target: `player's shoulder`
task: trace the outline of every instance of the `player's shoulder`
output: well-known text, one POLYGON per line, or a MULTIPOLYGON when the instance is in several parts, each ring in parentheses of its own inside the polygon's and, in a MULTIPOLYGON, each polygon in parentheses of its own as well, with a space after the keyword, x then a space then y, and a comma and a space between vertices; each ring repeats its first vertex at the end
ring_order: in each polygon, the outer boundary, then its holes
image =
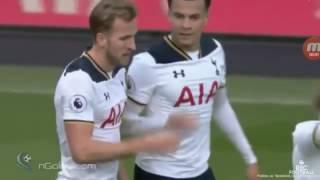
POLYGON ((145 80, 147 78, 151 78, 152 74, 154 74, 155 70, 155 66, 153 65, 156 65, 155 59, 147 52, 142 52, 138 54, 137 54, 133 57, 132 61, 128 68, 128 72, 129 77, 132 76, 139 76, 139 77, 144 79, 145 80), (148 76, 144 76, 147 74, 148 74, 148 76))
POLYGON ((320 120, 309 120, 301 122, 300 122, 296 124, 296 127, 302 127, 309 126, 313 126, 319 123, 320 123, 320 120))
POLYGON ((133 56, 133 59, 131 64, 136 64, 147 65, 151 65, 156 64, 155 58, 147 51, 142 51, 144 52, 141 52, 133 56))
POLYGON ((304 144, 311 141, 314 146, 311 147, 315 147, 320 150, 320 121, 318 120, 309 120, 311 121, 306 121, 298 123, 295 128, 294 132, 292 133, 293 137, 293 141, 295 145, 300 144, 301 150, 306 152, 306 151, 309 146, 307 146, 304 144), (309 137, 307 141, 305 138, 305 137, 309 137), (306 142, 304 143, 300 143, 302 142, 306 142))
POLYGON ((308 130, 315 128, 318 125, 320 124, 320 120, 307 120, 309 121, 304 121, 296 124, 294 131, 294 132, 298 133, 296 132, 308 130))
POLYGON ((93 62, 89 60, 86 56, 82 55, 81 56, 71 61, 66 67, 62 75, 62 79, 63 78, 67 81, 76 81, 81 82, 86 81, 86 82, 90 81, 98 83, 104 81, 108 79, 101 69, 93 62))
POLYGON ((201 48, 203 55, 203 56, 207 56, 213 53, 224 51, 223 50, 222 44, 219 42, 220 41, 216 39, 211 37, 212 36, 207 35, 203 35, 203 37, 201 39, 201 48))
POLYGON ((119 65, 120 66, 116 66, 112 72, 112 77, 115 77, 121 75, 121 76, 125 74, 127 70, 127 66, 119 65))
POLYGON ((98 73, 93 70, 91 66, 86 60, 82 57, 78 57, 70 62, 65 68, 57 84, 57 90, 61 91, 62 92, 70 92, 71 90, 78 89, 82 89, 83 91, 90 90, 95 82, 99 82, 103 80, 102 75, 98 75, 98 73))

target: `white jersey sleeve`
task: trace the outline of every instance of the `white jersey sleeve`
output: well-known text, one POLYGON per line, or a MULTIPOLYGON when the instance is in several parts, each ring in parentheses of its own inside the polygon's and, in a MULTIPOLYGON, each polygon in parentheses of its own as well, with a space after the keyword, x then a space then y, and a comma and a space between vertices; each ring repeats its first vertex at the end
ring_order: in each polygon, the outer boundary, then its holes
POLYGON ((214 53, 217 52, 217 67, 220 74, 222 78, 221 81, 221 86, 219 87, 224 87, 226 84, 226 74, 227 76, 226 66, 225 53, 223 48, 220 42, 214 39, 213 40, 217 45, 218 46, 214 53))
POLYGON ((87 121, 92 122, 94 121, 93 102, 93 91, 90 78, 87 74, 79 70, 79 71, 67 74, 62 83, 61 90, 61 101, 63 108, 63 119, 66 120, 87 121))
POLYGON ((129 68, 128 71, 128 85, 129 83, 128 90, 128 98, 135 102, 143 105, 148 104, 151 98, 156 85, 154 82, 156 82, 156 78, 157 78, 152 68, 152 64, 156 63, 155 62, 153 58, 149 53, 145 52, 134 56, 132 63, 129 68))
POLYGON ((214 111, 213 115, 215 119, 217 124, 221 129, 227 136, 235 146, 242 155, 247 165, 253 164, 257 162, 257 159, 248 141, 246 136, 232 107, 230 104, 229 99, 228 99, 226 90, 225 88, 217 91, 214 104, 214 111))

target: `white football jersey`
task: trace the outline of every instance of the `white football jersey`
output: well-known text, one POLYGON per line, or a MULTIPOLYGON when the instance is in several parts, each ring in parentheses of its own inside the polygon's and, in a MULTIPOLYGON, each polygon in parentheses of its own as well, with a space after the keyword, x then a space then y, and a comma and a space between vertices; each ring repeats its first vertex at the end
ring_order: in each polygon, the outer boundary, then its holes
MULTIPOLYGON (((215 40, 208 38, 201 38, 201 48, 195 60, 194 54, 189 54, 181 50, 166 36, 161 42, 147 51, 134 56, 133 61, 129 68, 128 73, 129 82, 128 91, 128 98, 139 104, 146 105, 145 112, 147 116, 157 114, 161 117, 167 116, 173 112, 191 112, 196 114, 200 117, 199 128, 186 133, 176 152, 167 154, 141 153, 137 155, 136 164, 143 169, 148 172, 159 175, 176 178, 188 178, 197 176, 208 170, 208 161, 210 154, 210 127, 213 107, 214 97, 217 90, 225 85, 225 58, 222 46, 215 40)), ((159 122, 159 126, 166 123, 164 122, 159 122)))
POLYGON ((56 120, 61 156, 61 169, 58 175, 58 180, 116 180, 118 172, 118 161, 114 161, 92 164, 86 164, 80 165, 73 161, 64 129, 64 121, 81 121, 85 123, 92 123, 94 127, 92 138, 98 140, 110 143, 118 143, 120 140, 120 132, 119 128, 121 122, 120 118, 124 108, 126 97, 125 69, 121 68, 114 72, 112 77, 105 73, 92 59, 87 53, 83 53, 80 57, 74 60, 66 67, 57 84, 54 98, 54 102, 56 111, 56 120))
POLYGON ((294 145, 293 154, 293 171, 295 176, 295 180, 320 180, 320 144, 315 143, 317 134, 319 137, 320 129, 320 121, 306 121, 298 124, 297 125, 293 134, 293 141, 294 145))

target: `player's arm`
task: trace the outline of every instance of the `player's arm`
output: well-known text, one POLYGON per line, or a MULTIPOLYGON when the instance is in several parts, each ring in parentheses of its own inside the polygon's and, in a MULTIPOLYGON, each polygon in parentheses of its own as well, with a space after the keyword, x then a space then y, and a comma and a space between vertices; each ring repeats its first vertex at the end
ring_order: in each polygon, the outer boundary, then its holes
POLYGON ((119 166, 118 179, 119 180, 129 180, 129 178, 123 162, 121 161, 119 166))
POLYGON ((227 91, 225 86, 226 84, 226 73, 225 54, 222 45, 218 41, 214 40, 218 47, 216 51, 218 52, 218 58, 217 64, 220 74, 221 78, 220 87, 217 91, 214 99, 213 114, 215 120, 216 120, 217 124, 241 153, 246 163, 250 165, 256 163, 257 160, 245 135, 241 127, 237 117, 230 103, 227 95, 227 91))
POLYGON ((257 163, 257 159, 243 131, 236 115, 231 105, 227 96, 226 88, 222 88, 217 91, 215 98, 213 114, 217 124, 227 136, 236 147, 242 155, 245 161, 248 165, 257 163))
POLYGON ((133 154, 139 151, 136 146, 139 145, 139 141, 132 140, 128 142, 119 143, 117 144, 113 144, 95 140, 92 139, 93 129, 94 128, 92 123, 82 122, 78 122, 75 120, 69 120, 65 122, 65 129, 70 148, 71 153, 73 158, 75 162, 80 163, 93 163, 113 160, 118 159, 123 156, 133 154))
POLYGON ((123 121, 121 125, 121 131, 123 134, 130 135, 139 135, 149 133, 160 129, 164 126, 163 123, 159 122, 164 122, 163 117, 159 116, 155 116, 151 117, 152 116, 146 117, 141 115, 145 107, 145 105, 140 104, 131 100, 132 99, 128 99, 122 118, 123 121))
POLYGON ((128 100, 126 107, 124 111, 123 120, 121 127, 121 133, 128 135, 141 135, 163 130, 164 129, 174 129, 180 131, 180 130, 189 129, 195 128, 197 126, 196 122, 196 118, 193 114, 180 112, 182 113, 162 114, 154 114, 151 116, 145 116, 141 115, 142 112, 145 106, 143 106, 132 101, 128 100))
POLYGON ((243 158, 248 166, 247 169, 247 175, 249 180, 258 180, 258 170, 257 159, 241 127, 237 117, 229 101, 227 94, 225 85, 226 83, 226 73, 225 54, 223 49, 221 45, 218 41, 214 40, 218 47, 216 51, 218 52, 217 63, 220 76, 221 76, 220 87, 217 91, 215 97, 213 114, 216 121, 221 130, 226 134, 228 138, 236 147, 241 154, 242 154, 243 158))
POLYGON ((160 114, 156 112, 146 115, 141 115, 147 105, 150 101, 153 95, 153 93, 156 87, 157 80, 157 76, 152 66, 152 62, 154 61, 153 57, 147 53, 142 53, 134 56, 132 63, 129 68, 128 73, 127 79, 128 89, 128 99, 123 115, 123 121, 121 126, 122 133, 129 135, 139 135, 148 133, 163 129, 164 127, 168 128, 185 129, 193 128, 195 125, 194 116, 189 114, 184 113, 166 114, 160 114))
POLYGON ((155 134, 127 140, 120 143, 110 143, 93 139, 94 119, 94 100, 95 94, 92 88, 90 76, 80 71, 67 75, 61 86, 61 96, 60 101, 63 119, 64 119, 64 129, 73 160, 78 163, 93 163, 107 161, 121 158, 121 157, 140 152, 158 152, 172 150, 177 145, 179 137, 178 133, 172 130, 159 132, 155 134))
POLYGON ((121 125, 121 129, 122 133, 129 135, 136 135, 148 133, 165 126, 159 122, 163 122, 168 117, 158 116, 154 116, 148 115, 148 117, 142 116, 142 112, 143 112, 146 106, 150 101, 154 91, 156 85, 155 83, 157 78, 153 69, 152 70, 152 65, 153 57, 146 52, 134 56, 131 64, 128 69, 127 79, 128 91, 127 90, 128 99, 122 118, 123 120, 121 125))
POLYGON ((242 155, 243 158, 248 166, 247 169, 247 175, 249 180, 255 180, 259 179, 258 177, 259 169, 257 163, 257 159, 244 133, 241 127, 237 117, 228 99, 226 89, 222 88, 217 91, 215 98, 214 106, 214 110, 213 114, 216 121, 221 130, 226 134, 228 138, 235 146, 242 155))
POLYGON ((67 121, 65 124, 65 129, 71 153, 73 158, 75 162, 80 163, 92 163, 103 162, 122 158, 123 157, 141 152, 160 152, 173 151, 178 142, 179 138, 178 132, 172 131, 165 131, 136 138, 134 138, 118 143, 109 143, 101 141, 95 140, 92 137, 93 128, 93 124, 84 122, 77 122, 67 121))
POLYGON ((295 146, 297 146, 300 152, 307 154, 311 154, 309 153, 320 151, 320 122, 315 121, 311 121, 309 122, 304 122, 297 124, 297 125, 293 134, 293 139, 295 146))
POLYGON ((77 83, 79 87, 75 88, 69 86, 65 89, 63 97, 63 116, 66 135, 72 157, 75 162, 80 163, 92 163, 103 162, 117 159, 142 152, 162 152, 173 151, 178 144, 180 137, 180 131, 173 129, 168 129, 147 135, 129 139, 116 143, 110 143, 93 139, 94 121, 94 111, 92 90, 86 85, 79 81, 72 81, 77 83))

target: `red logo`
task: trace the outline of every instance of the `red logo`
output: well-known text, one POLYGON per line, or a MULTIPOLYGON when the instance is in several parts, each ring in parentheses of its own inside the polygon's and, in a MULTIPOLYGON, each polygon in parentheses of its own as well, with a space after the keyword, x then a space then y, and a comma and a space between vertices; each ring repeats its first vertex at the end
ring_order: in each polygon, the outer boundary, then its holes
POLYGON ((304 54, 306 58, 313 61, 318 60, 320 60, 320 37, 310 37, 304 42, 303 49, 304 54))
POLYGON ((182 104, 186 103, 190 105, 191 106, 200 105, 204 103, 208 104, 209 100, 213 98, 214 97, 219 86, 217 81, 213 81, 211 87, 211 88, 208 94, 205 94, 204 89, 204 85, 203 83, 199 84, 199 94, 196 93, 198 92, 192 92, 190 87, 186 86, 183 88, 180 94, 179 98, 175 104, 174 107, 178 107, 182 104), (198 99, 194 98, 198 96, 198 99), (207 95, 206 96, 206 97, 203 96, 207 95), (194 101, 197 100, 199 101, 194 101))

